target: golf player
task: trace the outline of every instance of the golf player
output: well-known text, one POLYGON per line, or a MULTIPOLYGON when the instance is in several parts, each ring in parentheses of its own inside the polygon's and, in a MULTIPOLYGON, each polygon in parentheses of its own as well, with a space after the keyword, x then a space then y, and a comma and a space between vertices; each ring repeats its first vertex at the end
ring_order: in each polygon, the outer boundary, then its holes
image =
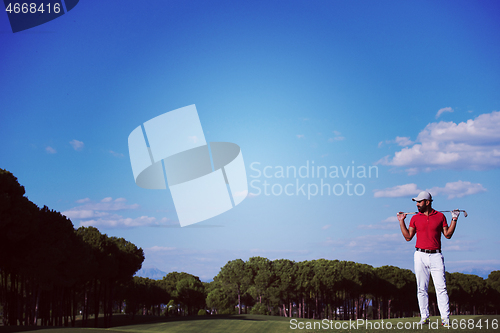
POLYGON ((417 283, 417 295, 421 317, 420 324, 429 324, 429 318, 428 291, 429 279, 429 275, 432 275, 437 297, 438 306, 443 326, 449 327, 449 299, 446 286, 444 258, 441 252, 441 232, 447 239, 451 238, 455 230, 458 217, 460 212, 457 210, 452 211, 452 220, 449 227, 445 215, 432 208, 432 195, 428 192, 422 190, 417 197, 412 199, 416 204, 419 212, 411 218, 408 229, 405 223, 406 214, 401 212, 397 215, 402 233, 406 241, 411 241, 415 234, 417 235, 416 248, 414 255, 414 267, 417 283))

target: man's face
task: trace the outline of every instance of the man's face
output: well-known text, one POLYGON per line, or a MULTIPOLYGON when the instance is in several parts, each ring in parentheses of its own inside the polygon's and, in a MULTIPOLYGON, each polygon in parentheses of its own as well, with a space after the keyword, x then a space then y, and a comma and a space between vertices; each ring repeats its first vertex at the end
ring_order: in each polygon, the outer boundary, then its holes
POLYGON ((426 212, 429 205, 430 205, 430 201, 428 200, 420 200, 422 201, 418 201, 416 204, 419 212, 422 213, 426 212))

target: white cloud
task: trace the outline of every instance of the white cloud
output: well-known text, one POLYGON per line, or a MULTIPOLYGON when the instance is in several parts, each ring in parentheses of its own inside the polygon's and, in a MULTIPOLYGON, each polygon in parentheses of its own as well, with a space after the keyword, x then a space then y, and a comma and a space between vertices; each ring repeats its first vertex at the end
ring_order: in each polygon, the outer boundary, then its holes
POLYGON ((442 113, 447 112, 453 113, 451 112, 455 111, 450 107, 444 107, 446 108, 442 108, 439 110, 438 111, 436 115, 436 119, 440 117, 442 113))
POLYGON ((297 135, 296 135, 298 139, 305 138, 305 136, 301 134, 297 135))
POLYGON ((153 246, 153 247, 147 248, 144 250, 147 251, 157 252, 160 251, 172 251, 177 249, 174 247, 155 246, 153 246))
POLYGON ((384 223, 389 223, 398 222, 398 220, 397 216, 391 216, 381 221, 384 223))
POLYGON ((64 215, 71 219, 87 219, 91 218, 102 217, 108 215, 109 215, 109 213, 96 211, 91 209, 82 209, 80 210, 69 210, 62 213, 64 215))
POLYGON ((81 151, 84 147, 84 143, 81 141, 79 141, 75 139, 69 142, 74 149, 74 150, 79 151, 81 151))
POLYGON ((397 136, 395 140, 395 144, 396 143, 400 146, 401 146, 405 147, 410 145, 413 144, 413 140, 412 142, 409 137, 401 137, 397 136))
POLYGON ((397 217, 395 215, 387 218, 383 220, 378 223, 366 225, 360 225, 359 224, 358 229, 379 229, 383 230, 392 229, 398 229, 399 225, 397 217))
POLYGON ((76 209, 80 210, 87 209, 100 210, 107 211, 115 211, 122 210, 135 209, 140 208, 138 204, 127 205, 124 201, 114 202, 109 201, 111 202, 88 203, 82 206, 76 207, 72 209, 76 209))
POLYGON ((322 230, 326 230, 330 228, 332 226, 329 224, 327 225, 326 225, 321 228, 322 230))
POLYGON ((121 153, 118 153, 111 150, 110 149, 109 153, 116 157, 120 157, 121 158, 125 156, 121 153))
POLYGON ((158 225, 157 219, 154 217, 143 216, 136 218, 124 218, 119 215, 113 215, 108 217, 83 221, 80 222, 80 226, 88 227, 89 226, 110 228, 129 227, 149 226, 154 225, 158 225))
POLYGON ((310 253, 310 251, 308 250, 285 250, 287 249, 279 250, 275 250, 263 249, 255 248, 249 250, 250 254, 255 255, 257 254, 261 256, 266 257, 271 260, 275 260, 275 259, 280 257, 283 258, 284 256, 299 255, 305 255, 310 253))
POLYGON ((49 146, 47 146, 45 150, 47 150, 45 151, 51 154, 54 154, 58 152, 53 148, 49 146))
POLYGON ((328 142, 341 141, 345 140, 345 136, 344 138, 341 134, 341 132, 337 131, 334 130, 333 132, 335 136, 336 137, 330 138, 329 137, 328 142))
POLYGON ((412 249, 403 238, 401 233, 395 233, 393 234, 388 234, 373 236, 375 235, 364 235, 352 238, 332 239, 328 238, 324 245, 333 246, 333 251, 341 250, 356 253, 367 253, 371 254, 375 253, 379 255, 382 253, 402 253, 407 252, 412 249))
POLYGON ((487 191, 480 183, 472 183, 467 181, 463 181, 459 180, 460 181, 446 183, 445 188, 436 187, 426 190, 434 196, 437 195, 448 195, 448 199, 459 198, 470 195, 478 193, 487 191))
MULTIPOLYGON (((446 183, 444 187, 434 187, 426 190, 434 196, 443 195, 447 195, 449 199, 462 197, 486 191, 486 190, 481 184, 464 181, 458 180, 460 181, 446 183)), ((415 183, 409 183, 411 184, 400 185, 380 190, 374 190, 374 198, 391 197, 408 197, 417 195, 421 191, 415 183)))
POLYGON ((79 219, 79 226, 93 226, 98 228, 102 227, 107 228, 123 228, 145 226, 179 226, 178 222, 169 220, 165 217, 158 220, 156 217, 142 216, 134 218, 126 217, 115 213, 118 211, 135 210, 139 208, 139 204, 127 204, 127 200, 121 197, 113 200, 113 197, 107 197, 98 202, 94 202, 88 198, 77 200, 81 205, 72 208, 61 213, 71 219, 79 219))
POLYGON ((374 198, 389 197, 402 197, 413 196, 417 194, 422 190, 418 189, 417 185, 413 183, 408 184, 400 185, 399 185, 381 190, 376 189, 375 191, 374 189, 374 198))
POLYGON ((66 216, 71 219, 83 219, 100 218, 111 215, 106 211, 130 210, 139 208, 139 204, 126 205, 126 198, 118 198, 114 202, 110 196, 101 200, 101 202, 93 202, 88 198, 77 200, 81 205, 62 212, 62 214, 66 216))
POLYGON ((467 240, 462 240, 458 239, 456 240, 451 240, 444 242, 443 243, 443 251, 449 252, 452 251, 474 251, 478 249, 477 245, 477 241, 467 240))
POLYGON ((395 153, 392 159, 387 156, 377 162, 381 164, 407 168, 408 174, 414 174, 422 171, 427 172, 440 168, 449 169, 461 169, 482 170, 500 167, 500 122, 500 111, 494 111, 460 123, 448 122, 430 123, 420 132, 414 145, 410 147, 406 147, 395 153))
POLYGON ((178 221, 174 221, 169 219, 165 217, 164 217, 160 220, 160 224, 163 225, 176 225, 180 226, 180 223, 178 221))
POLYGON ((397 136, 395 140, 390 140, 380 141, 378 144, 378 148, 380 148, 385 144, 392 144, 396 143, 397 145, 405 147, 413 144, 414 142, 409 139, 411 138, 407 137, 401 137, 397 136))

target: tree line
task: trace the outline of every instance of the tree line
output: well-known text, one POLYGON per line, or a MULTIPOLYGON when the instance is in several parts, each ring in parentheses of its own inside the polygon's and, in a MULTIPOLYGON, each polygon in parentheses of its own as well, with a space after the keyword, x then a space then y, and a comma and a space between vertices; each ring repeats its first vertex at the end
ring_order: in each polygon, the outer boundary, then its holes
MULTIPOLYGON (((391 266, 374 267, 354 262, 322 259, 298 262, 285 259, 271 260, 260 257, 253 257, 246 261, 239 259, 228 262, 209 285, 207 292, 207 308, 216 313, 234 313, 235 309, 240 313, 251 313, 315 319, 332 319, 336 320, 359 319, 380 319, 416 316, 419 312, 416 294, 416 281, 414 273, 410 270, 391 266)), ((486 280, 476 275, 446 272, 447 286, 450 299, 450 309, 453 314, 481 314, 496 313, 500 307, 500 271, 492 271, 486 280)), ((431 315, 439 315, 434 287, 431 281, 429 289, 430 307, 431 315)))
MULTIPOLYGON (((129 303, 131 299, 127 300, 127 310, 132 315, 136 313, 172 316, 183 316, 201 314, 239 314, 246 313, 315 319, 352 320, 361 319, 382 319, 418 316, 419 312, 416 294, 416 281, 414 273, 410 270, 391 266, 374 267, 354 262, 322 259, 298 262, 285 259, 270 260, 262 257, 251 257, 247 262, 240 259, 230 261, 223 267, 210 283, 201 282, 198 277, 185 273, 171 272, 160 280, 134 277, 135 284, 141 288, 129 310, 129 303)), ((500 307, 500 271, 492 271, 486 280, 476 275, 446 272, 447 285, 452 315, 476 314, 497 314, 500 307)), ((429 290, 430 308, 431 315, 439 315, 435 291, 431 278, 429 290)))
MULTIPOLYGON (((0 315, 4 325, 25 325, 74 326, 78 315, 82 326, 96 325, 101 314, 106 326, 110 326, 113 313, 124 312, 132 317, 137 314, 175 316, 248 313, 315 319, 383 319, 418 315, 415 277, 412 271, 392 266, 375 267, 354 262, 322 259, 298 262, 286 259, 271 260, 261 257, 251 257, 247 262, 240 259, 229 261, 209 283, 203 282, 196 276, 186 273, 173 272, 158 280, 132 276, 141 268, 144 257, 143 250, 122 238, 110 237, 93 227, 74 229, 72 222, 60 213, 46 207, 40 208, 26 198, 24 188, 10 172, 0 169, 0 315)), ((480 314, 497 313, 500 306, 500 271, 492 271, 486 280, 475 275, 445 272, 452 314, 480 314)), ((439 314, 432 279, 429 290, 431 315, 439 314)))
POLYGON ((75 326, 77 314, 82 316, 82 325, 87 326, 89 317, 93 314, 96 327, 99 313, 103 313, 105 325, 109 327, 117 300, 126 298, 124 291, 128 285, 133 284, 132 277, 141 267, 144 257, 143 250, 122 238, 112 237, 102 234, 95 227, 81 227, 75 230, 71 221, 60 213, 45 207, 39 208, 25 196, 25 189, 10 172, 0 169, 0 313, 4 325, 22 325, 75 326))

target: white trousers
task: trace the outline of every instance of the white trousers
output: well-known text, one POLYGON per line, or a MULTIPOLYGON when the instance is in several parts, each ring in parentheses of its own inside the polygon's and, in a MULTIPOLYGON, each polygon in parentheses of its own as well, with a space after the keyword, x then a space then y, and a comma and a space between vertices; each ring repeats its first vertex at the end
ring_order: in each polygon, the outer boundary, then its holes
POLYGON ((414 266, 417 283, 417 295, 421 316, 423 318, 429 317, 428 290, 430 273, 432 277, 435 288, 439 310, 442 318, 449 318, 449 299, 446 286, 444 258, 441 253, 435 253, 431 254, 415 251, 414 256, 414 266))

